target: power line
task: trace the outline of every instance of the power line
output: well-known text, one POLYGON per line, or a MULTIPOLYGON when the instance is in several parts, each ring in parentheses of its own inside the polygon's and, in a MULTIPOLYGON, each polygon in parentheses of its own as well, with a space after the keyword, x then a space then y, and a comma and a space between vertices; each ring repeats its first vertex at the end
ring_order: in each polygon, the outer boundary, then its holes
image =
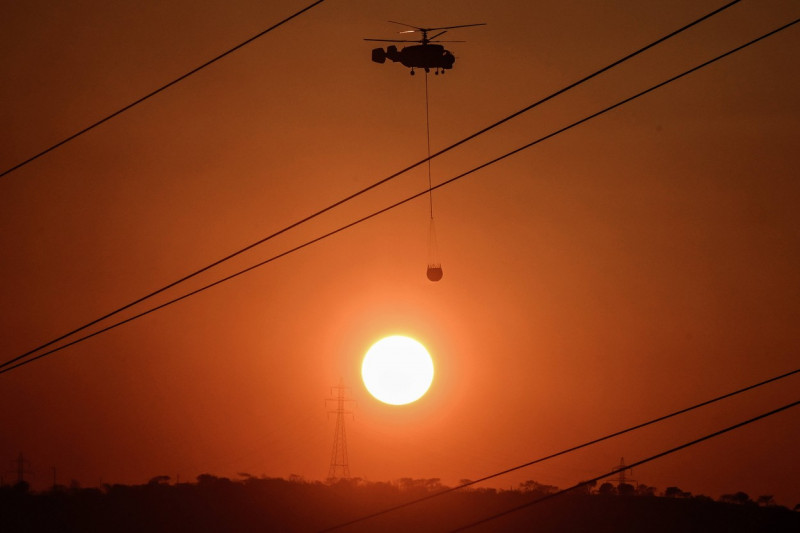
MULTIPOLYGON (((794 407, 800 405, 800 399, 773 410, 693 440, 625 466, 625 469, 636 467, 663 457, 750 424, 794 407)), ((463 531, 524 509, 539 503, 592 484, 602 479, 618 474, 622 468, 618 468, 589 480, 583 481, 566 489, 555 492, 495 514, 485 518, 451 530, 453 532, 463 531)))
MULTIPOLYGON (((388 508, 321 530, 327 532, 345 527, 396 511, 480 483, 547 461, 602 442, 664 421, 723 400, 800 373, 800 368, 716 397, 627 428, 615 432, 531 461, 502 470, 469 482, 388 508)), ((628 464, 625 468, 632 468, 628 464)))
POLYGON ((396 208, 439 188, 446 186, 469 175, 512 156, 621 106, 707 66, 780 32, 800 22, 799 18, 703 63, 694 67, 590 115, 469 170, 451 178, 431 188, 422 191, 331 231, 242 270, 176 298, 109 326, 26 360, 20 361, 25 355, 19 356, 0 365, 0 375, 7 372, 95 336, 194 295, 311 245, 396 208), (5 367, 15 362, 13 366, 5 367))
MULTIPOLYGON (((352 200, 389 181, 394 179, 424 163, 445 153, 544 103, 630 59, 741 1, 735 0, 668 34, 579 80, 488 126, 437 152, 385 178, 291 224, 251 244, 140 298, 28 351, 0 364, 0 368, 8 366, 113 316, 215 267, 307 222, 352 200)), ((436 187, 430 187, 426 192, 430 195, 436 187)))
POLYGON ((316 1, 279 22, 226 51, 166 84, 79 131, 16 165, 0 173, 0 178, 32 162, 46 154, 86 133, 137 105, 143 102, 216 62, 259 38, 316 6, 326 0, 316 0, 316 1))

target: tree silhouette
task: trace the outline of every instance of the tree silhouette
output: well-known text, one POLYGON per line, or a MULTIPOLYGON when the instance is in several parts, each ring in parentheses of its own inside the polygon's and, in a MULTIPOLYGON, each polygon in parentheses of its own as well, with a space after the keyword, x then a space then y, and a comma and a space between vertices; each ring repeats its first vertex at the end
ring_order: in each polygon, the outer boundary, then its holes
POLYGON ((740 491, 733 494, 724 494, 720 497, 720 501, 727 503, 742 505, 750 503, 754 503, 750 499, 748 494, 740 491))
POLYGON ((651 497, 655 496, 656 488, 651 486, 648 486, 644 484, 639 484, 636 488, 636 495, 641 496, 647 497, 651 497))
POLYGON ((529 493, 536 493, 541 495, 545 495, 553 493, 557 491, 558 487, 542 484, 537 482, 533 480, 528 480, 520 483, 519 487, 521 491, 529 493))
POLYGON ((773 495, 762 495, 757 498, 756 503, 761 506, 770 506, 775 504, 773 495))
MULTIPOLYGON (((104 489, 74 487, 63 491, 19 492, 11 486, 0 487, 0 532, 5 533, 26 533, 99 531, 165 533, 188 531, 200 533, 267 531, 318 531, 446 489, 438 478, 417 479, 407 478, 393 482, 370 482, 354 478, 330 484, 318 481, 244 476, 237 480, 202 473, 194 483, 168 484, 169 476, 155 476, 142 485, 105 484, 104 489)), ((668 487, 663 497, 653 497, 653 487, 622 485, 603 483, 596 494, 572 491, 541 506, 505 517, 489 529, 499 531, 536 531, 542 533, 569 531, 591 531, 595 533, 614 533, 620 530, 620 517, 624 517, 625 531, 647 531, 651 533, 673 533, 677 531, 701 531, 705 533, 800 532, 800 514, 775 504, 771 495, 759 496, 754 503, 745 492, 726 494, 718 502, 704 496, 694 496, 676 487, 668 487)), ((531 480, 521 483, 515 491, 486 488, 451 492, 359 526, 354 530, 386 533, 444 531, 536 499, 557 489, 531 480)))
POLYGON ((598 490, 598 494, 605 495, 617 495, 617 489, 612 483, 608 482, 603 482, 605 483, 601 484, 598 490))
POLYGON ((693 495, 689 492, 686 492, 675 486, 671 486, 666 488, 664 492, 664 496, 668 498, 689 498, 693 495))
POLYGON ((582 494, 590 494, 597 485, 597 480, 593 480, 589 482, 584 481, 580 482, 580 488, 576 489, 575 493, 582 494))
POLYGON ((636 491, 635 487, 631 484, 625 483, 620 483, 617 488, 617 493, 621 496, 627 496, 634 495, 636 491))

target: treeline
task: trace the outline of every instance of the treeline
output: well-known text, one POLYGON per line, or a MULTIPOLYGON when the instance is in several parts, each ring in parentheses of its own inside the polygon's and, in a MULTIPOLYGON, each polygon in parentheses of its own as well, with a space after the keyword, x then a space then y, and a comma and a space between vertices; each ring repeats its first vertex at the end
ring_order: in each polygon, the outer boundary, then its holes
MULTIPOLYGON (((356 479, 327 483, 306 481, 293 475, 290 479, 255 477, 243 473, 237 481, 204 473, 193 483, 170 483, 170 477, 160 475, 143 485, 104 485, 101 489, 57 486, 48 491, 33 493, 23 484, 12 487, 0 487, 0 532, 175 532, 320 531, 447 490, 438 479, 401 479, 390 483, 368 482, 356 479)), ((559 488, 529 480, 513 490, 467 487, 347 525, 341 531, 419 532, 451 530, 520 507, 524 508, 475 527, 473 531, 534 531, 542 533, 568 531, 589 531, 593 533, 698 531, 707 532, 800 532, 800 512, 776 505, 768 495, 752 499, 742 491, 722 496, 718 501, 670 487, 659 493, 653 487, 604 484, 556 496, 559 488), (543 498, 539 504, 525 506, 543 498)))

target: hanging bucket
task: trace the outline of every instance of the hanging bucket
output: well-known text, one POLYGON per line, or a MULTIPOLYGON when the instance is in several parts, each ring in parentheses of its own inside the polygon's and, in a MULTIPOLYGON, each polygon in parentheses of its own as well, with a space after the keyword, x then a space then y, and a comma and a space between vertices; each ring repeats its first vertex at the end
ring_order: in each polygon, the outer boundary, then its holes
POLYGON ((435 282, 441 280, 443 276, 443 271, 440 265, 428 265, 427 270, 427 278, 431 281, 435 282))

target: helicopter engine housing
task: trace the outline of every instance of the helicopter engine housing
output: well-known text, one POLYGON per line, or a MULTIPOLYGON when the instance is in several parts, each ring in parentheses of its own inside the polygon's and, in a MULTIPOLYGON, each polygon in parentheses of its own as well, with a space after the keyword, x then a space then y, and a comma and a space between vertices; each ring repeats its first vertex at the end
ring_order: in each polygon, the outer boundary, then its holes
POLYGON ((384 63, 386 59, 386 55, 383 48, 376 48, 372 50, 372 61, 378 63, 384 63))
POLYGON ((400 54, 398 51, 397 46, 393 45, 389 45, 386 50, 386 57, 392 61, 396 62, 400 60, 400 54))

